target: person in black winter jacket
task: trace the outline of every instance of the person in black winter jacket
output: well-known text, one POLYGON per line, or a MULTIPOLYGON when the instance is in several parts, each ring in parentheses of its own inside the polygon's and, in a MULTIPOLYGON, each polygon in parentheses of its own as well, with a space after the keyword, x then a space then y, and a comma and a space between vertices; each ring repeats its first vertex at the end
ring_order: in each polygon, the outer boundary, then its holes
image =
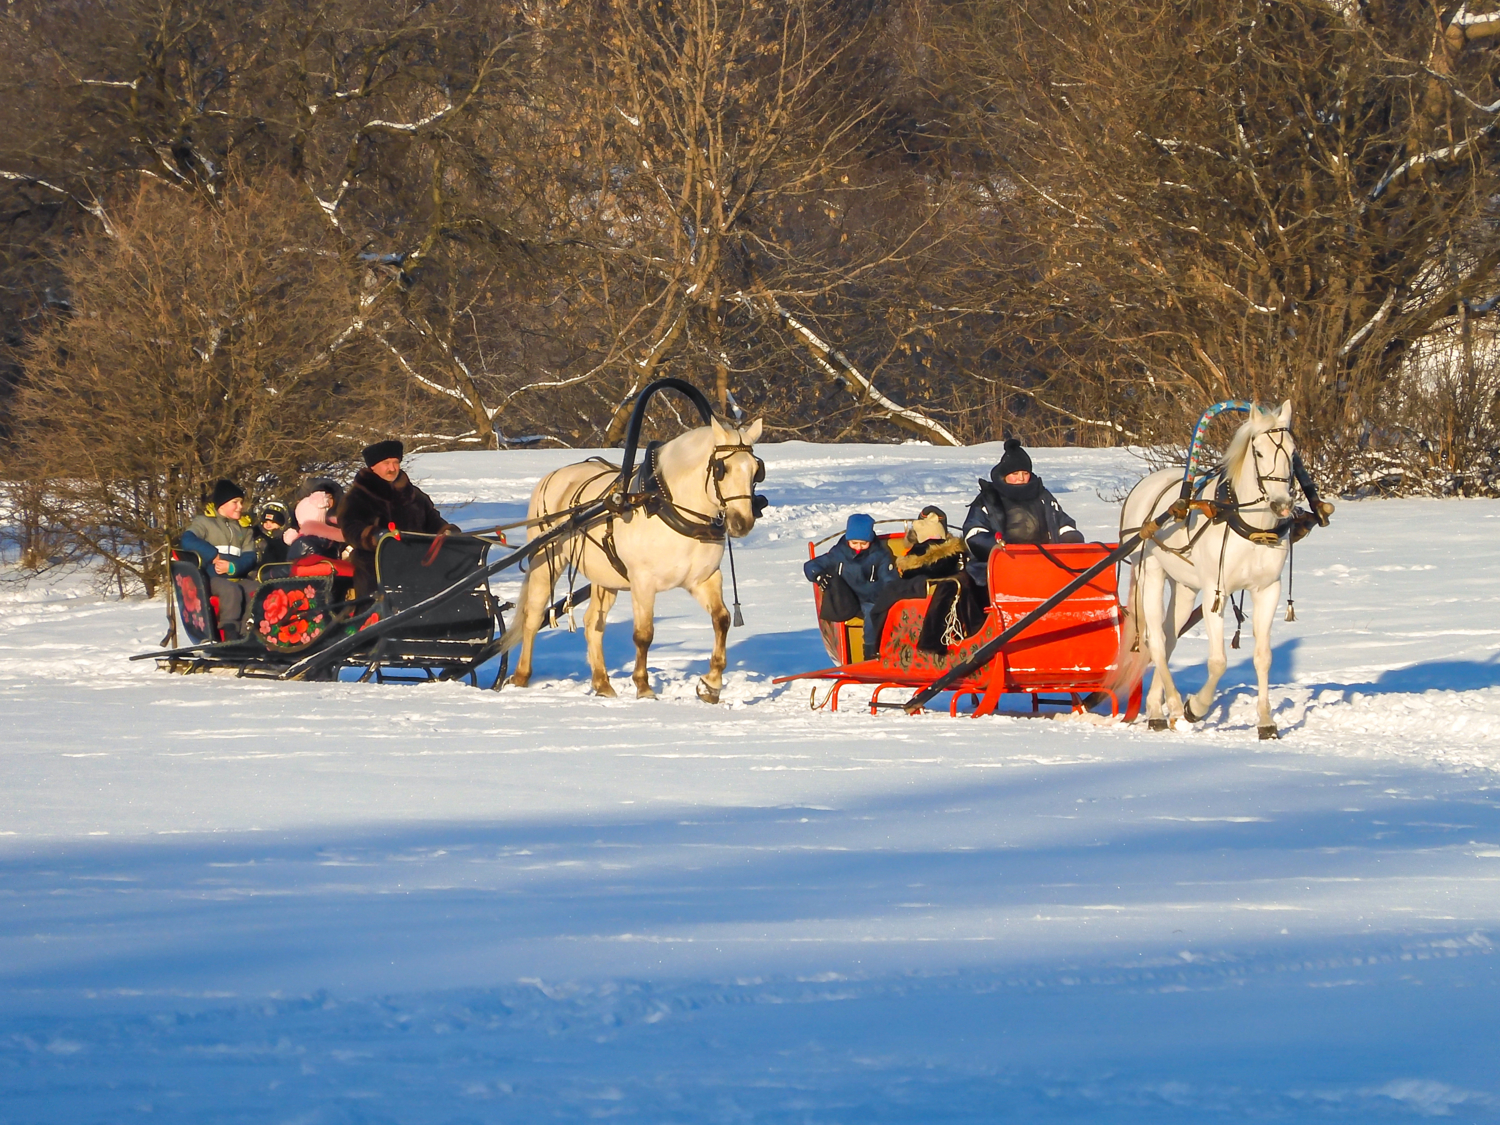
POLYGON ((281 538, 290 519, 287 506, 278 501, 270 501, 262 506, 259 521, 255 526, 257 562, 262 565, 285 563, 288 558, 288 548, 281 538))
POLYGON ((1073 520, 1044 486, 1041 478, 1033 473, 1031 460, 1017 438, 1006 439, 1003 458, 992 470, 988 481, 981 479, 979 494, 971 504, 965 521, 963 537, 972 557, 967 572, 981 586, 987 585, 987 566, 989 555, 998 543, 1082 543, 1084 539, 1073 520))
POLYGON ((866 514, 854 514, 848 518, 845 535, 828 551, 804 563, 804 574, 810 581, 821 582, 844 581, 858 601, 864 620, 863 659, 873 659, 879 645, 879 636, 874 631, 873 611, 878 590, 896 574, 894 556, 884 541, 875 536, 873 518, 866 514))

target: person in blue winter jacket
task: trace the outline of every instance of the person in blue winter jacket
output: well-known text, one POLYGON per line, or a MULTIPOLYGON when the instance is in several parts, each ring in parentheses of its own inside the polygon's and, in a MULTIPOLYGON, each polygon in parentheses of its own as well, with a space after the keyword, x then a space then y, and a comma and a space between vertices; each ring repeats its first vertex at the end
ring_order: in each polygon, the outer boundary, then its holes
POLYGON ((884 541, 875 536, 873 516, 858 512, 847 519, 845 535, 828 551, 804 563, 804 574, 810 581, 822 583, 843 580, 858 601, 864 620, 863 642, 864 646, 863 659, 873 659, 879 647, 879 637, 874 634, 873 610, 879 588, 896 576, 894 556, 884 541))

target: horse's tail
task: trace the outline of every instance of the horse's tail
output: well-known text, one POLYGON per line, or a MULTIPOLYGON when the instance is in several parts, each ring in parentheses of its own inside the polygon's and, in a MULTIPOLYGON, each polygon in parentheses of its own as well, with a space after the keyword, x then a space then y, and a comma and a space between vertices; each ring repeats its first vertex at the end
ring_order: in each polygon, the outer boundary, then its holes
POLYGON ((1141 681, 1149 664, 1149 659, 1137 627, 1139 605, 1138 607, 1139 566, 1132 566, 1120 630, 1114 670, 1102 686, 1104 690, 1112 692, 1119 699, 1127 698, 1141 681))

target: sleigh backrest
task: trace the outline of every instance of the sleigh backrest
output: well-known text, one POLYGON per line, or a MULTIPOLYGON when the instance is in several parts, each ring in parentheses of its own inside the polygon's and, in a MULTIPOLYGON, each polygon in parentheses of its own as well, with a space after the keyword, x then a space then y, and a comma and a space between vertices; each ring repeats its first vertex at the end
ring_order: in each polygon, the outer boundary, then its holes
POLYGON ((187 559, 173 558, 170 565, 171 581, 179 621, 190 644, 201 644, 219 640, 218 627, 206 576, 198 564, 198 556, 187 551, 187 559))
MULTIPOLYGON (((1048 682, 1065 676, 1084 683, 1090 674, 1102 674, 1115 666, 1122 615, 1117 597, 1115 568, 1110 567, 1070 595, 1006 648, 1007 677, 1019 683, 1048 682)), ((1001 625, 1009 625, 1032 610, 1084 570, 1106 558, 1115 544, 1085 543, 1080 544, 1000 545, 990 555, 988 573, 991 604, 1001 617, 1001 625)))
POLYGON ((472 647, 489 641, 493 637, 495 613, 487 578, 477 576, 487 561, 488 542, 463 536, 446 536, 429 562, 428 557, 437 536, 403 531, 399 537, 388 533, 378 541, 376 553, 376 577, 386 597, 389 614, 400 612, 453 585, 468 574, 477 577, 472 589, 419 615, 390 638, 390 646, 413 655, 443 655, 451 649, 472 647))

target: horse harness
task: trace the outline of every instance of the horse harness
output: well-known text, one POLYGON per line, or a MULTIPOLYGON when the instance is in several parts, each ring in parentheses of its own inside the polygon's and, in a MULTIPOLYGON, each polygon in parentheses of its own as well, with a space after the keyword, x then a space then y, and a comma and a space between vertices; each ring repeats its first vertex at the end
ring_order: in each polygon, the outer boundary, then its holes
MULTIPOLYGON (((705 468, 705 484, 710 484, 720 510, 711 515, 689 508, 675 500, 659 469, 658 457, 662 442, 652 442, 645 448, 643 461, 625 493, 616 495, 605 517, 603 534, 596 539, 585 530, 581 537, 598 546, 612 567, 624 579, 629 580, 629 572, 618 552, 614 532, 615 517, 640 508, 649 516, 657 516, 676 533, 700 542, 719 543, 726 540, 726 509, 731 501, 746 499, 755 502, 754 484, 765 480, 765 463, 754 454, 751 446, 744 443, 716 445, 705 468), (754 459, 756 466, 750 493, 725 495, 721 484, 727 478, 729 458, 745 453, 754 459)), ((591 458, 609 471, 600 473, 579 484, 569 502, 576 504, 586 487, 612 472, 617 474, 620 468, 599 457, 591 458)))
MULTIPOLYGON (((1284 475, 1265 474, 1260 469, 1260 454, 1252 441, 1248 454, 1253 459, 1258 495, 1248 500, 1239 498, 1224 465, 1200 479, 1194 491, 1197 498, 1180 497, 1169 509, 1173 517, 1189 526, 1193 510, 1197 510, 1207 517, 1195 531, 1190 531, 1188 542, 1180 548, 1171 546, 1157 538, 1160 528, 1142 525, 1142 540, 1151 539, 1159 548, 1188 561, 1193 547, 1212 525, 1218 524, 1254 544, 1267 547, 1279 547, 1300 521, 1295 513, 1279 521, 1271 528, 1258 528, 1248 523, 1241 513, 1243 509, 1269 503, 1270 499, 1266 486, 1267 481, 1287 484, 1289 492, 1294 481, 1300 485, 1315 511, 1320 507, 1316 488, 1295 450, 1288 456, 1288 472, 1284 475), (1212 500, 1202 498, 1210 482, 1218 478, 1212 500)), ((1283 437, 1273 438, 1276 448, 1272 467, 1273 471, 1286 451, 1283 437)), ((1289 427, 1276 427, 1256 436, 1290 435, 1289 427)), ((1165 489, 1157 498, 1158 504, 1169 489, 1165 489)), ((1320 515, 1319 522, 1326 522, 1320 515)))

